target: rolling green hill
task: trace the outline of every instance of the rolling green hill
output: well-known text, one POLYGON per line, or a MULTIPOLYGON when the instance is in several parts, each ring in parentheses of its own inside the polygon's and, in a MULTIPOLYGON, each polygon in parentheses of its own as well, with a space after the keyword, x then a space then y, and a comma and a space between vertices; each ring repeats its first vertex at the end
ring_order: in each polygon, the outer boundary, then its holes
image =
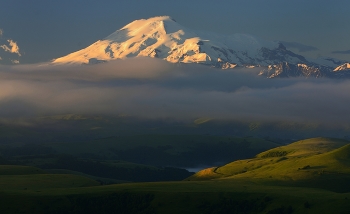
POLYGON ((47 173, 43 170, 35 167, 29 166, 11 165, 0 165, 0 175, 20 175, 37 174, 44 174, 47 173))
POLYGON ((0 165, 0 189, 3 191, 33 190, 39 190, 50 188, 60 188, 83 187, 100 185, 100 183, 87 177, 64 173, 66 174, 51 174, 41 169, 34 167, 29 166, 7 165, 0 165))
MULTIPOLYGON (((349 213, 350 207, 350 146, 349 142, 330 138, 314 138, 301 141, 285 146, 274 148, 258 154, 255 158, 235 161, 220 167, 215 167, 203 170, 184 181, 171 182, 128 183, 108 185, 102 185, 80 173, 74 171, 60 170, 51 170, 50 174, 38 168, 25 166, 14 166, 4 165, 0 166, 0 201, 1 213, 165 213, 233 213, 260 214, 331 213, 349 213)), ((134 164, 123 162, 105 162, 112 166, 122 164, 131 169, 136 168, 134 164)))
POLYGON ((296 142, 289 145, 275 148, 258 154, 255 158, 235 161, 223 166, 202 170, 186 180, 230 179, 237 180, 248 180, 259 183, 268 184, 275 184, 293 186, 304 186, 321 188, 335 191, 344 192, 350 191, 350 145, 348 141, 326 138, 314 138, 296 142))

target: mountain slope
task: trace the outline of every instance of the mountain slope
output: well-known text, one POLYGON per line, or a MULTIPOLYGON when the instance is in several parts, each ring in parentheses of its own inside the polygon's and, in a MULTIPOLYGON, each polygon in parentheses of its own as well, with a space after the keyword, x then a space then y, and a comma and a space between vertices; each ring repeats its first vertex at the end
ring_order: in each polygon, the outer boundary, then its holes
POLYGON ((350 70, 350 63, 345 63, 335 68, 333 71, 339 71, 350 70))
POLYGON ((233 68, 240 66, 252 68, 255 67, 262 67, 259 75, 269 77, 310 76, 317 77, 335 75, 332 71, 345 62, 333 59, 323 59, 311 60, 287 50, 282 43, 264 40, 254 36, 245 34, 222 35, 206 32, 195 31, 182 26, 169 16, 163 16, 133 21, 105 38, 94 43, 86 48, 53 60, 51 64, 93 64, 105 62, 112 60, 133 57, 148 57, 159 58, 172 63, 198 63, 224 69, 233 68))
MULTIPOLYGON (((268 58, 272 50, 277 51, 286 51, 279 43, 266 41, 249 35, 241 34, 236 34, 229 36, 220 35, 203 32, 196 32, 180 25, 174 20, 168 16, 149 18, 148 19, 136 20, 113 33, 102 40, 98 41, 86 48, 66 56, 54 60, 53 63, 93 63, 138 56, 157 57, 173 63, 195 63, 208 64, 217 67, 228 68, 232 68, 238 65, 263 63, 265 66, 276 61, 272 57, 268 58)), ((289 58, 298 61, 303 60, 302 56, 290 56, 289 58)))

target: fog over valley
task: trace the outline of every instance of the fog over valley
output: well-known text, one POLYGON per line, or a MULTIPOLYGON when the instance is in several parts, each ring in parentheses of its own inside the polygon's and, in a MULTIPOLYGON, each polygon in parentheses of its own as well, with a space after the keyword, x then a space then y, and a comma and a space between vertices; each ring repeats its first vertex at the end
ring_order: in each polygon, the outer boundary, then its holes
POLYGON ((221 70, 199 65, 170 64, 161 60, 149 58, 134 58, 93 65, 68 66, 34 65, 0 66, 0 113, 2 118, 10 118, 33 117, 62 114, 117 115, 122 114, 144 118, 169 118, 179 120, 195 119, 203 117, 212 119, 231 120, 253 119, 257 121, 277 121, 312 122, 336 125, 347 125, 350 117, 347 111, 350 100, 347 92, 350 88, 349 80, 292 78, 267 79, 256 75, 260 68, 248 69, 221 70))

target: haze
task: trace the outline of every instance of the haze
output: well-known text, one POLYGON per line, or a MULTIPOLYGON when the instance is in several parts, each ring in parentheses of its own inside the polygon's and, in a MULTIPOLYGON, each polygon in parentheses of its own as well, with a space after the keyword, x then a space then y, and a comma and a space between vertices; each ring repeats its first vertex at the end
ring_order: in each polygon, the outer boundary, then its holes
POLYGON ((134 59, 118 60, 107 63, 90 66, 54 66, 48 65, 0 66, 0 116, 4 118, 35 117, 47 115, 65 114, 118 115, 123 114, 145 118, 169 118, 179 120, 192 120, 203 117, 208 118, 226 120, 248 119, 258 121, 284 121, 330 123, 334 125, 347 125, 350 117, 347 113, 350 99, 347 93, 350 89, 349 80, 309 79, 298 78, 284 79, 266 79, 256 75, 259 70, 249 69, 221 70, 198 65, 184 65, 170 64, 162 60, 149 58, 132 58, 134 59))

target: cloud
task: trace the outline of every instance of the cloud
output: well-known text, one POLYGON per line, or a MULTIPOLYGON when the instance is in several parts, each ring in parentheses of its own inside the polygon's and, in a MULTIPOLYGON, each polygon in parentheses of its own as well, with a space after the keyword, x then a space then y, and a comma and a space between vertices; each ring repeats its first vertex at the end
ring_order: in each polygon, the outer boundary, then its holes
POLYGON ((12 56, 9 55, 14 54, 21 56, 20 50, 19 47, 16 42, 11 39, 7 39, 3 38, 2 39, 3 31, 4 30, 0 29, 0 39, 1 43, 5 42, 9 44, 0 44, 0 52, 1 54, 0 59, 2 63, 9 64, 19 64, 19 60, 17 59, 13 59, 12 56), (4 53, 7 52, 9 53, 4 53))
POLYGON ((289 49, 289 48, 296 49, 300 52, 304 52, 315 51, 319 50, 319 49, 313 46, 310 46, 295 42, 291 42, 281 41, 279 42, 282 43, 285 47, 289 49))
POLYGON ((8 52, 18 54, 16 55, 21 56, 20 52, 19 51, 19 47, 16 42, 10 39, 6 41, 9 43, 9 46, 5 45, 1 45, 0 47, 6 51, 8 52))
POLYGON ((0 118, 11 118, 75 113, 75 114, 112 115, 125 114, 145 118, 171 118, 181 120, 195 119, 201 117, 229 120, 316 122, 327 124, 349 124, 350 116, 347 112, 350 104, 350 82, 346 80, 316 79, 267 79, 257 76, 259 69, 246 69, 220 70, 198 65, 182 65, 170 64, 162 60, 143 58, 134 58, 95 65, 67 66, 37 65, 0 66, 0 118))
POLYGON ((332 51, 333 54, 350 54, 350 50, 346 50, 344 51, 332 51))

